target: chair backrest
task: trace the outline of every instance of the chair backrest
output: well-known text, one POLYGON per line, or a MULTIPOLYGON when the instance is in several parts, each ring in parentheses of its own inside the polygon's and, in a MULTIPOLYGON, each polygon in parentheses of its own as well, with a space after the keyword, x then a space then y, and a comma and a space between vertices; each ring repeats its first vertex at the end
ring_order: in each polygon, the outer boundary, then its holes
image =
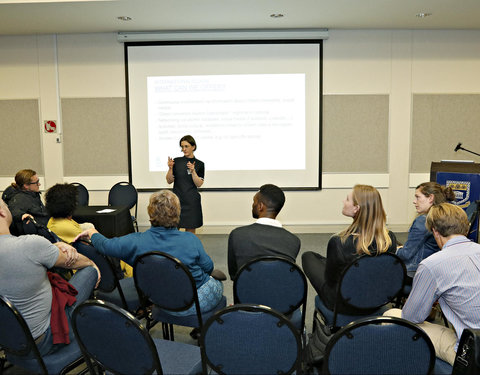
POLYGON ((289 374, 295 371, 299 371, 302 344, 299 332, 290 321, 278 312, 268 307, 249 304, 239 304, 224 308, 208 319, 203 328, 200 338, 200 344, 203 356, 209 366, 218 373, 225 374, 289 374))
POLYGON ((81 206, 88 206, 89 202, 89 193, 87 189, 84 185, 80 183, 75 182, 71 184, 77 187, 78 195, 78 205, 81 206))
POLYGON ((186 266, 178 259, 166 253, 154 251, 146 253, 141 255, 136 258, 133 268, 134 278, 137 289, 142 296, 142 300, 147 299, 159 307, 167 310, 176 311, 181 311, 186 310, 195 304, 198 318, 201 326, 202 321, 195 280, 186 266))
POLYGON ((474 375, 480 373, 480 329, 464 329, 460 339, 452 371, 452 375, 474 375))
POLYGON ((62 240, 53 232, 45 226, 35 221, 30 218, 25 218, 27 219, 22 220, 23 234, 35 234, 44 237, 52 243, 61 242, 62 240))
MULTIPOLYGON (((138 197, 138 193, 136 189, 133 185, 128 182, 119 182, 112 187, 109 192, 108 197, 108 204, 112 206, 121 206, 119 205, 128 206, 130 209, 137 205, 138 197)), ((135 210, 135 218, 136 216, 136 208, 135 210)))
POLYGON ((339 285, 337 291, 337 296, 334 311, 335 318, 336 317, 338 306, 341 304, 355 310, 360 314, 375 310, 388 303, 393 301, 401 292, 405 283, 406 273, 406 269, 402 260, 394 254, 388 253, 383 253, 379 255, 373 256, 365 255, 358 258, 351 263, 342 273, 339 285))
POLYGON ((98 289, 104 292, 109 293, 113 291, 118 288, 123 302, 125 302, 124 307, 126 306, 126 303, 113 266, 107 257, 97 251, 93 246, 82 241, 77 241, 72 244, 76 249, 79 253, 89 258, 96 264, 99 269, 101 273, 101 280, 98 286, 98 289))
POLYGON ((298 265, 283 257, 275 256, 266 256, 253 259, 241 267, 237 273, 233 282, 234 303, 238 303, 259 304, 268 306, 285 315, 291 314, 302 305, 302 331, 304 324, 304 318, 307 296, 307 283, 305 275, 298 265))
POLYGON ((4 296, 0 296, 0 346, 6 353, 18 357, 25 357, 27 356, 35 358, 38 365, 35 370, 47 375, 47 369, 39 353, 27 324, 17 308, 4 296))
POLYGON ((477 201, 472 202, 469 207, 465 210, 467 214, 469 222, 469 230, 467 236, 469 238, 476 242, 478 242, 479 237, 478 234, 479 225, 478 221, 480 206, 480 200, 475 200, 477 201))
POLYGON ((73 313, 72 322, 73 329, 81 349, 86 357, 97 362, 106 369, 117 374, 152 374, 155 370, 157 374, 162 374, 161 365, 154 342, 146 329, 133 315, 113 304, 104 301, 88 300, 78 306, 73 313))
POLYGON ((351 323, 341 329, 332 337, 327 346, 324 362, 324 372, 330 374, 367 374, 371 375, 402 374, 430 374, 435 364, 435 351, 431 341, 425 332, 414 324, 403 319, 391 317, 374 317, 357 320, 351 323))

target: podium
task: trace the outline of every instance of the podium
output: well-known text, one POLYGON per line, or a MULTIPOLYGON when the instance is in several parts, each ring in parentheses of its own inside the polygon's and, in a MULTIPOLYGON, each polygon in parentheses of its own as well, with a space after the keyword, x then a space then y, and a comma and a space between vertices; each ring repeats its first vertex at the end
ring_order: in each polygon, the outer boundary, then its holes
POLYGON ((451 187, 455 194, 456 200, 454 203, 465 210, 472 224, 470 230, 468 237, 478 243, 478 223, 480 204, 480 163, 466 162, 450 162, 444 161, 442 162, 431 162, 430 181, 436 182, 442 185, 451 187))

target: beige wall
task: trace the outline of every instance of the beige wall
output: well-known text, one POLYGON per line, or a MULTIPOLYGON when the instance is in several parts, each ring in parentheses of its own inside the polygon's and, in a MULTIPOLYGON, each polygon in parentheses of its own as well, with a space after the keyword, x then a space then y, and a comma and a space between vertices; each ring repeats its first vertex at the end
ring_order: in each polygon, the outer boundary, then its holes
MULTIPOLYGON (((295 232, 336 231, 350 221, 341 215, 342 200, 354 183, 372 184, 381 190, 392 230, 406 230, 414 215, 412 200, 412 186, 429 178, 428 167, 430 162, 442 159, 472 159, 467 155, 453 152, 456 142, 463 141, 465 147, 479 150, 479 137, 470 136, 470 129, 475 129, 479 108, 480 78, 480 31, 445 31, 329 30, 329 39, 324 42, 324 110, 323 191, 286 192, 287 202, 279 218, 295 232)), ((21 36, 0 36, 0 124, 2 131, 1 146, 16 148, 28 132, 37 146, 30 149, 31 157, 40 163, 46 187, 64 180, 82 182, 90 189, 91 204, 105 204, 109 188, 116 182, 127 179, 125 96, 123 45, 117 42, 115 34, 76 34, 71 35, 21 36), (17 120, 20 103, 38 103, 38 113, 29 114, 30 127, 14 132, 9 129, 8 115, 17 120), (45 134, 42 130, 43 120, 57 120, 59 134, 45 134), (110 157, 113 152, 118 153, 118 159, 110 157), (31 122, 38 124, 38 129, 32 128, 31 122)), ((203 233, 228 232, 232 227, 251 222, 251 206, 252 192, 203 192, 204 223, 203 233)), ((25 167, 28 159, 16 158, 9 153, 0 172, 0 190, 11 182, 13 171, 25 167)), ((140 194, 139 223, 147 226, 146 206, 149 193, 140 194)))

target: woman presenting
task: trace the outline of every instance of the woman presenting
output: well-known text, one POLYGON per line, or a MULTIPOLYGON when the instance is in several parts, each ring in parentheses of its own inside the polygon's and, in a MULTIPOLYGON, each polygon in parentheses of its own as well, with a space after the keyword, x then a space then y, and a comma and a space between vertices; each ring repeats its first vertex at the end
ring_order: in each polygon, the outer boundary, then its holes
POLYGON ((166 180, 168 184, 174 183, 173 192, 179 197, 181 206, 181 214, 179 228, 183 228, 187 231, 195 233, 195 229, 203 226, 203 219, 201 203, 201 197, 197 189, 203 185, 204 179, 204 163, 194 157, 194 152, 196 149, 196 143, 194 139, 191 135, 186 135, 181 138, 179 143, 184 156, 173 159, 168 156, 168 171, 166 176, 166 180))

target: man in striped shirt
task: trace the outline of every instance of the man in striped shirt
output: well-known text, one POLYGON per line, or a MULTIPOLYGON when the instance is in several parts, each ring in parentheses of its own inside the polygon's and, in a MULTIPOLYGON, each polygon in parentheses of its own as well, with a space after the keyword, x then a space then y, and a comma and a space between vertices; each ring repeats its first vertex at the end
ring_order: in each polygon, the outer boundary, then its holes
POLYGON ((436 356, 453 365, 460 337, 465 328, 480 328, 480 245, 471 241, 466 237, 469 227, 468 219, 465 213, 460 207, 447 203, 442 203, 431 208, 427 216, 426 223, 427 229, 432 232, 438 245, 441 250, 425 259, 420 263, 415 275, 412 289, 403 310, 393 309, 388 311, 383 315, 398 316, 417 324, 426 332, 431 339, 436 351, 436 356), (453 328, 431 323, 424 322, 437 300, 445 316, 453 328))

